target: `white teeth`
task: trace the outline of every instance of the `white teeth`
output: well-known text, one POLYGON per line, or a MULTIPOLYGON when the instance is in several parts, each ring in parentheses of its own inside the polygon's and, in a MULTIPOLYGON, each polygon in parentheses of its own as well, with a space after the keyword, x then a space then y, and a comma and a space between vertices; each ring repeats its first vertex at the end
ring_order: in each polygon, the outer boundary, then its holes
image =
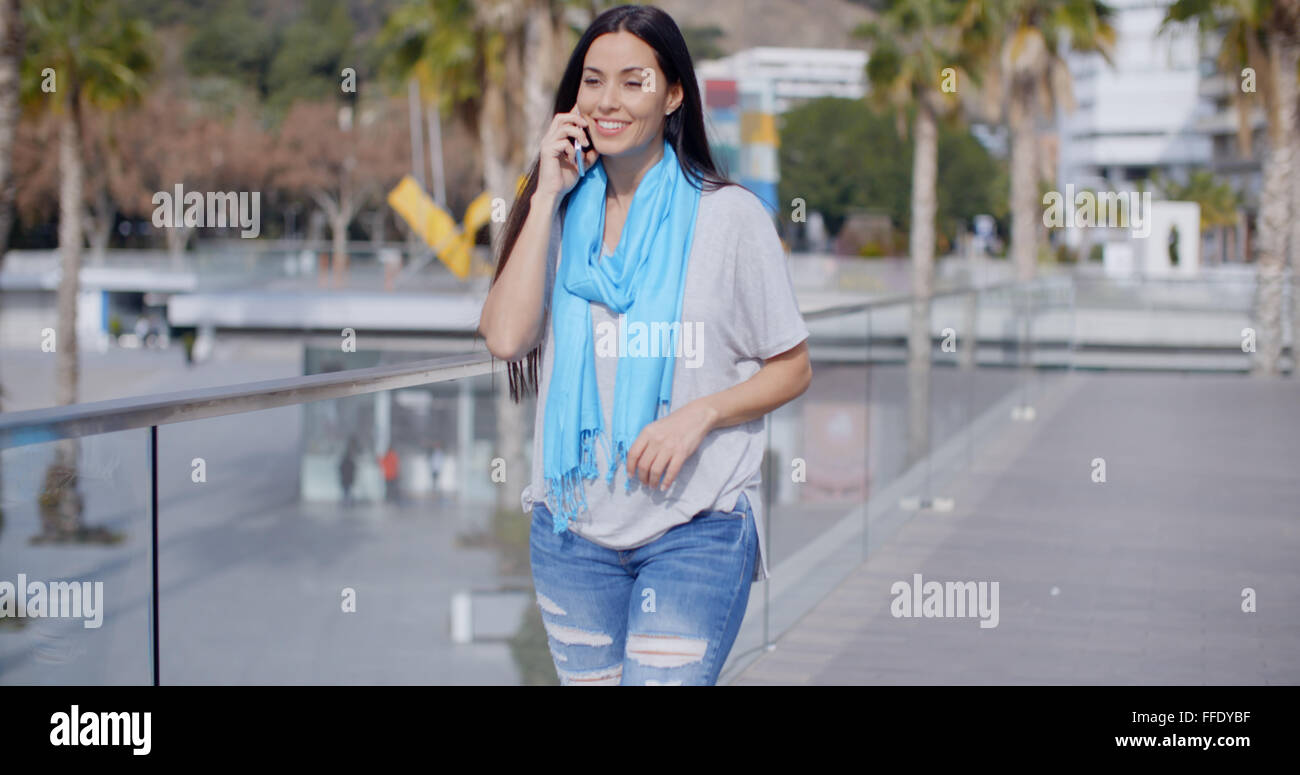
POLYGON ((602 121, 598 121, 598 124, 603 128, 610 130, 616 130, 621 128, 627 124, 622 122, 616 123, 611 123, 602 121))

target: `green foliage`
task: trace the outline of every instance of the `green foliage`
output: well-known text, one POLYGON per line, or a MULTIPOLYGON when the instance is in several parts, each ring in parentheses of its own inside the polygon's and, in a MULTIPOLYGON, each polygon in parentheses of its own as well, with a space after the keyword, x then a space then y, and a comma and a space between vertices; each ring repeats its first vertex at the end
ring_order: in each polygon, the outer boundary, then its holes
POLYGON ((268 88, 267 75, 275 49, 272 29, 248 11, 246 0, 234 0, 222 4, 214 15, 196 28, 184 50, 184 60, 187 71, 194 76, 216 76, 234 80, 254 88, 260 96, 264 96, 268 88))
POLYGON ((705 26, 688 26, 680 28, 693 62, 698 63, 705 60, 718 59, 726 56, 726 52, 719 44, 719 40, 725 36, 725 32, 715 24, 705 26))
MULTIPOLYGON (((782 116, 779 197, 785 204, 798 197, 805 199, 808 209, 821 211, 831 232, 838 232, 849 210, 869 209, 887 212, 896 227, 906 232, 910 225, 912 142, 896 132, 897 116, 892 109, 878 110, 859 100, 821 98, 794 108, 782 116)), ((937 224, 939 232, 953 240, 963 224, 978 213, 990 213, 1001 219, 1007 213, 1006 166, 991 156, 965 128, 939 125, 938 201, 937 224)))
POLYGON ((340 87, 342 69, 351 66, 355 68, 358 63, 354 58, 353 42, 356 32, 345 6, 330 0, 310 0, 306 12, 285 30, 282 39, 278 42, 268 75, 268 107, 277 113, 286 110, 293 101, 300 99, 313 100, 344 97, 340 87))
POLYGON ((25 101, 42 109, 56 105, 67 105, 75 94, 83 101, 102 109, 112 109, 139 98, 146 89, 145 76, 154 68, 152 30, 145 22, 124 16, 122 7, 113 0, 32 0, 23 5, 22 11, 28 46, 22 64, 22 94, 25 101), (54 70, 56 91, 52 94, 41 91, 46 67, 54 70))
POLYGON ((1158 172, 1152 175, 1151 184, 1172 201, 1192 201, 1200 205, 1200 231, 1205 232, 1214 228, 1234 226, 1237 222, 1239 209, 1243 206, 1244 198, 1228 181, 1220 179, 1209 170, 1197 170, 1190 173, 1186 182, 1179 182, 1163 176, 1158 172))
POLYGON ((472 3, 468 0, 406 0, 389 17, 376 39, 377 48, 383 52, 379 72, 392 82, 403 84, 409 78, 416 78, 427 95, 435 95, 444 114, 449 114, 478 98, 489 63, 484 56, 485 45, 500 42, 486 39, 488 32, 477 27, 472 3))
MULTIPOLYGON (((186 72, 195 79, 190 84, 191 95, 203 102, 226 108, 248 99, 249 92, 273 120, 282 117, 294 101, 330 99, 352 101, 372 81, 381 52, 374 35, 399 5, 398 0, 357 0, 345 3, 328 0, 305 0, 285 5, 249 0, 205 0, 200 5, 212 4, 211 8, 168 14, 169 21, 189 29, 183 60, 186 72), (341 91, 342 69, 350 67, 356 71, 357 94, 341 91)), ((125 0, 132 5, 145 5, 149 0, 125 0)))

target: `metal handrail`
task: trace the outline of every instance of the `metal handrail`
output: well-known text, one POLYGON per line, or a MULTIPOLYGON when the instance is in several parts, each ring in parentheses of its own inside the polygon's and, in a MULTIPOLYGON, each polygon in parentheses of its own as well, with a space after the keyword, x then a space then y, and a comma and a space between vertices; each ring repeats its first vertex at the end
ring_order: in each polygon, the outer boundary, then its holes
POLYGON ((0 449, 45 443, 63 438, 93 435, 196 420, 446 381, 504 370, 504 362, 495 369, 489 352, 452 355, 395 365, 385 365, 305 376, 285 378, 116 399, 0 414, 0 449))
MULTIPOLYGON (((496 367, 491 353, 479 352, 454 355, 405 363, 246 383, 13 412, 0 413, 0 449, 45 443, 61 439, 130 430, 202 419, 446 381, 506 370, 503 361, 496 367)), ((901 295, 807 311, 803 316, 806 321, 840 316, 913 302, 914 295, 901 295)), ((1000 291, 1039 284, 1044 277, 1027 283, 1013 282, 948 290, 930 294, 932 299, 976 293, 1000 291)))
MULTIPOLYGON (((836 305, 802 313, 802 317, 807 321, 829 317, 836 317, 868 311, 874 308, 910 304, 916 297, 914 293, 876 298, 865 302, 836 305)), ((969 286, 930 293, 929 299, 935 299, 992 291, 1008 290, 1020 287, 1036 285, 1046 278, 1037 278, 1026 283, 1014 281, 978 286, 969 286)))

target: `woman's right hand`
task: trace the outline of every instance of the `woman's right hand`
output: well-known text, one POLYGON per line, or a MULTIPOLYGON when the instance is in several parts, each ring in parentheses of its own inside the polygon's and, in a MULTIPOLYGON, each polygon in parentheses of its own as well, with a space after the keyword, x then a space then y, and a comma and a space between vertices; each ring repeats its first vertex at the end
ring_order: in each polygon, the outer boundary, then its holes
MULTIPOLYGON (((587 136, 584 130, 590 123, 580 115, 576 104, 570 112, 556 114, 540 145, 539 154, 539 175, 537 193, 560 198, 567 194, 578 182, 577 160, 574 147, 575 139, 583 146, 588 146, 587 136)), ((598 158, 599 154, 593 146, 586 148, 583 154, 584 170, 589 170, 598 158)))

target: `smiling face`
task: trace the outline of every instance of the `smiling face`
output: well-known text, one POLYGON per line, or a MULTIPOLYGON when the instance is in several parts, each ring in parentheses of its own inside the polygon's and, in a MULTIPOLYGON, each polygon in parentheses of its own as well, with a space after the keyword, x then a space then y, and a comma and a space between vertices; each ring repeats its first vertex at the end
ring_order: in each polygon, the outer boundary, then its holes
POLYGON ((613 157, 634 157, 662 144, 664 125, 668 114, 679 107, 684 95, 680 84, 668 86, 653 49, 638 37, 626 30, 601 35, 594 40, 586 53, 577 100, 580 113, 592 122, 589 130, 596 149, 601 155, 613 157))

